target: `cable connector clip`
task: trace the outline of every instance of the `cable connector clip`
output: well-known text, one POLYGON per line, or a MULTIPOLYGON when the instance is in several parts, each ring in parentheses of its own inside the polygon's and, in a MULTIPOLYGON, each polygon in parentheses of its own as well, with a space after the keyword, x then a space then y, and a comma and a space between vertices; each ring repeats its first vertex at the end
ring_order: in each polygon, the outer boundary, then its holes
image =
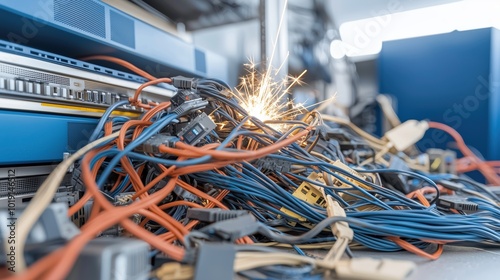
POLYGON ((218 208, 212 208, 208 209, 204 208, 191 208, 187 210, 186 217, 190 219, 195 219, 201 222, 206 222, 210 223, 222 221, 236 218, 240 216, 247 215, 250 213, 245 210, 225 210, 218 208))
POLYGON ((394 147, 398 151, 403 151, 418 142, 422 138, 429 127, 428 122, 425 121, 409 120, 390 130, 385 133, 384 138, 388 140, 392 144, 388 147, 394 147))
POLYGON ((476 212, 479 208, 478 204, 473 202, 468 201, 466 197, 453 196, 447 195, 442 195, 437 199, 436 204, 438 208, 449 209, 454 209, 459 211, 463 211, 476 212))
POLYGON ((180 141, 178 137, 164 134, 156 134, 142 144, 142 151, 146 153, 150 153, 155 154, 160 153, 159 148, 161 145, 165 145, 169 147, 174 147, 176 142, 180 141))
POLYGON ((257 167, 262 170, 267 170, 281 172, 286 173, 291 171, 292 162, 286 160, 280 159, 276 159, 267 157, 263 157, 263 158, 258 159, 256 163, 257 167))
POLYGON ((177 135, 181 139, 186 143, 190 145, 195 145, 199 142, 216 128, 216 125, 205 112, 203 112, 197 116, 188 123, 177 135))
POLYGON ((208 105, 208 101, 200 99, 195 100, 187 101, 177 107, 170 112, 177 114, 178 118, 179 117, 194 111, 203 109, 204 108, 208 105))
POLYGON ((170 99, 170 103, 171 101, 173 107, 177 107, 181 105, 186 102, 197 100, 201 100, 201 96, 195 92, 191 90, 187 89, 181 89, 177 91, 177 93, 170 99))
MULTIPOLYGON (((337 222, 332 225, 332 232, 338 239, 342 238, 346 238, 350 241, 352 241, 354 235, 353 231, 349 226, 347 222, 337 222)), ((328 217, 346 217, 346 214, 344 210, 337 201, 333 200, 333 198, 329 195, 327 195, 326 200, 327 205, 326 208, 328 217)))
POLYGON ((260 224, 256 220, 254 216, 250 214, 247 214, 233 219, 225 220, 215 223, 214 223, 199 230, 217 239, 226 241, 233 242, 238 239, 248 235, 253 234, 258 231, 260 224))
POLYGON ((173 86, 179 89, 196 89, 197 85, 197 79, 193 78, 189 78, 181 76, 177 76, 171 78, 173 86))

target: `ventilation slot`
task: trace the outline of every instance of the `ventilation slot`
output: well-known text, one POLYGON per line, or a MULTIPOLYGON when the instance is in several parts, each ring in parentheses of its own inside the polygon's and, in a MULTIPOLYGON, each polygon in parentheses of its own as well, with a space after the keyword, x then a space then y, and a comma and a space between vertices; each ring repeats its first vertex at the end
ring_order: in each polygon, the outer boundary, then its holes
MULTIPOLYGON (((12 191, 9 193, 15 196, 16 195, 35 193, 48 176, 33 176, 29 177, 16 177, 14 182, 15 186, 13 192, 12 191)), ((8 188, 9 184, 8 179, 0 179, 0 197, 4 197, 8 196, 9 192, 8 188)), ((67 173, 61 182, 61 186, 66 186, 70 185, 70 177, 67 173)))
POLYGON ((5 73, 9 74, 14 75, 19 78, 28 80, 39 81, 47 83, 53 83, 61 85, 70 86, 70 78, 55 75, 38 72, 18 67, 15 67, 0 63, 0 73, 5 73))
MULTIPOLYGON (((16 195, 32 193, 36 192, 39 187, 43 182, 47 176, 35 176, 37 177, 15 178, 15 186, 14 191, 10 194, 16 195)), ((8 194, 8 187, 9 183, 7 179, 3 180, 0 180, 0 197, 6 197, 8 194)))
POLYGON ((111 38, 111 40, 131 48, 135 48, 135 32, 134 21, 131 19, 114 11, 111 10, 110 13, 111 38))
POLYGON ((99 37, 104 38, 106 37, 105 24, 105 7, 97 1, 89 0, 81 0, 68 2, 67 0, 54 0, 54 20, 63 23, 75 28, 92 34, 99 37))

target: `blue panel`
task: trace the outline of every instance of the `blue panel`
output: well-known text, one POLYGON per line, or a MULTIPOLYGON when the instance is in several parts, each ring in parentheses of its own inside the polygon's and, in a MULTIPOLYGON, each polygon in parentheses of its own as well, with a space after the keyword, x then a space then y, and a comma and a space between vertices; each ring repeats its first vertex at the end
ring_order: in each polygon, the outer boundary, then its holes
POLYGON ((93 0, 81 0, 68 2, 67 0, 54 0, 54 20, 68 25, 83 31, 88 32, 94 35, 104 38, 106 37, 105 24, 105 10, 103 5, 93 0))
POLYGON ((61 162, 64 152, 74 152, 85 145, 99 119, 91 118, 67 116, 14 111, 0 110, 0 129, 1 133, 0 142, 0 166, 23 164, 50 163, 61 162))
MULTIPOLYGON (((140 68, 158 76, 169 76, 180 75, 200 77, 204 76, 227 80, 227 67, 225 58, 212 52, 204 51, 195 51, 195 46, 169 33, 154 27, 142 21, 121 12, 115 8, 99 0, 83 0, 79 1, 57 0, 26 0, 20 1, 0 0, 0 39, 11 42, 55 53, 75 59, 98 54, 104 54, 127 60, 140 68), (112 27, 111 19, 113 11, 125 18, 128 26, 132 20, 134 27, 134 35, 129 27, 129 35, 119 34, 116 24, 112 27), (215 66, 207 67, 206 62, 222 61, 215 66)), ((109 62, 101 61, 96 61, 99 65, 116 69, 117 65, 109 62)))
POLYGON ((492 29, 492 51, 491 64, 490 87, 490 131, 491 133, 489 138, 490 148, 491 148, 490 155, 491 159, 500 159, 500 30, 496 29, 492 29))
POLYGON ((111 40, 129 47, 131 48, 135 48, 135 29, 133 20, 122 15, 112 10, 110 12, 111 40))
MULTIPOLYGON (((124 72, 90 63, 45 51, 16 44, 8 41, 0 40, 0 51, 7 52, 29 57, 67 66, 93 72, 112 76, 117 78, 126 79, 136 82, 143 83, 147 81, 147 79, 137 75, 124 72)), ((65 84, 59 81, 58 83, 65 84)))
MULTIPOLYGON (((444 34, 386 42, 383 45, 379 60, 379 80, 380 92, 394 95, 398 101, 398 114, 403 121, 410 119, 429 119, 434 121, 443 122, 457 129, 463 136, 467 143, 478 150, 486 157, 491 158, 493 154, 489 147, 490 127, 490 100, 487 95, 490 74, 491 32, 489 28, 469 31, 444 34), (483 91, 477 91, 479 87, 484 87, 483 91)), ((442 132, 435 130, 430 130, 419 144, 420 148, 424 150, 432 147, 444 148, 452 140, 442 132)))
POLYGON ((202 51, 198 49, 195 49, 195 67, 196 71, 202 72, 202 73, 206 74, 207 69, 206 68, 206 60, 205 53, 202 51))

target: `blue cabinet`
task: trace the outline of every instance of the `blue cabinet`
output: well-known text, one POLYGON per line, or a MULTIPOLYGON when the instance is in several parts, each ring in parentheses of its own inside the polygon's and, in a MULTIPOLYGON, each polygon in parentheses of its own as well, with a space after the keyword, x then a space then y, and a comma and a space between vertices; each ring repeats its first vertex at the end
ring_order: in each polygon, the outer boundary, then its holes
MULTIPOLYGON (((500 159, 500 30, 488 28, 468 31, 459 31, 443 34, 385 42, 378 60, 379 89, 381 93, 390 94, 397 98, 397 111, 402 121, 410 119, 426 119, 446 123, 460 132, 468 144, 479 151, 487 159, 500 159)), ((430 130, 418 145, 423 150, 430 148, 447 148, 452 139, 440 131, 430 130)))

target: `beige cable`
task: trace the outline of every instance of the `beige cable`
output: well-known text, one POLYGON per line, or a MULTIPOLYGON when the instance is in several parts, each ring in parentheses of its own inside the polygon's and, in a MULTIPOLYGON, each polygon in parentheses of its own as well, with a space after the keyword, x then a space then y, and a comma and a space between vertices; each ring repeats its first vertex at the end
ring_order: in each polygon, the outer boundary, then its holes
MULTIPOLYGON (((16 234, 16 242, 15 253, 17 257, 16 269, 16 273, 20 273, 26 270, 26 262, 24 256, 24 249, 27 238, 32 228, 41 215, 51 202, 61 183, 69 167, 80 157, 97 146, 107 141, 118 137, 120 132, 116 132, 108 136, 99 139, 86 145, 68 158, 59 164, 51 173, 39 188, 30 202, 18 220, 18 226, 16 234)), ((7 251, 9 251, 10 244, 5 241, 4 245, 7 251)))
POLYGON ((378 94, 380 95, 377 95, 376 100, 379 104, 380 108, 381 108, 384 115, 388 121, 391 126, 391 128, 393 128, 401 124, 401 122, 394 110, 392 106, 390 98, 386 95, 382 94, 378 94))
POLYGON ((342 118, 328 115, 322 115, 323 120, 328 121, 339 123, 339 124, 347 126, 362 137, 363 138, 368 141, 368 142, 374 149, 379 150, 384 146, 388 143, 387 142, 383 140, 379 139, 368 133, 363 130, 351 122, 342 118))

